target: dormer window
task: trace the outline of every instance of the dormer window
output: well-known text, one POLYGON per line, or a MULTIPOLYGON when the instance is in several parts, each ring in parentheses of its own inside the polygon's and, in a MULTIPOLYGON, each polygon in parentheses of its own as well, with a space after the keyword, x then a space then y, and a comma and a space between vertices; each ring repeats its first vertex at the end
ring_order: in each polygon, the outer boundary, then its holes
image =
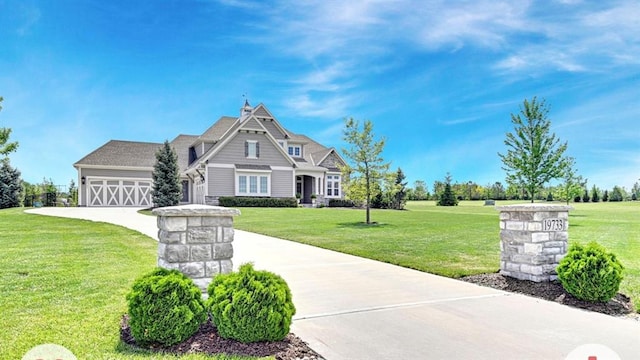
POLYGON ((291 156, 297 157, 301 157, 302 150, 300 145, 289 145, 288 148, 288 154, 291 156))

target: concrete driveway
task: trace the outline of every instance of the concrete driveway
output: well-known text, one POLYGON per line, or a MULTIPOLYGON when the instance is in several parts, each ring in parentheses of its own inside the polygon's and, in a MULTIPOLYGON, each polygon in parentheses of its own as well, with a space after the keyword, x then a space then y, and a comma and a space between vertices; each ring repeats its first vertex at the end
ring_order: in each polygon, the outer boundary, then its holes
MULTIPOLYGON (((309 343, 312 348, 328 359, 564 359, 576 348, 585 344, 602 344, 613 350, 623 359, 640 359, 640 321, 632 318, 618 318, 571 308, 535 298, 503 292, 375 261, 238 230, 234 242, 234 266, 251 260, 258 268, 270 270, 283 276, 291 288, 297 309, 292 331, 309 343)), ((43 208, 28 211, 32 213, 109 222, 137 230, 156 239, 156 218, 137 214, 138 209, 124 208, 43 208)), ((606 359, 605 353, 595 351, 584 356, 584 360, 594 355, 599 360, 606 359)))

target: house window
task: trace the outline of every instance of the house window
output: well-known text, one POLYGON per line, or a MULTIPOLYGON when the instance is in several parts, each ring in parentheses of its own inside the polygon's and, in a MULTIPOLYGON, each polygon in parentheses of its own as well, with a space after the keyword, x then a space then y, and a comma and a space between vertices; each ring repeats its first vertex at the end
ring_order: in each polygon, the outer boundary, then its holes
POLYGON ((292 146, 288 146, 288 154, 291 156, 300 157, 301 155, 301 146, 299 145, 290 145, 292 146))
POLYGON ((187 180, 183 180, 182 183, 182 195, 181 202, 189 202, 189 181, 187 180))
POLYGON ((245 143, 245 157, 250 158, 259 158, 259 142, 251 140, 247 140, 245 143))
POLYGON ((329 197, 340 197, 340 175, 327 175, 327 181, 326 179, 327 189, 326 196, 329 197))
POLYGON ((236 181, 237 187, 236 196, 270 196, 270 173, 253 173, 236 173, 236 181))

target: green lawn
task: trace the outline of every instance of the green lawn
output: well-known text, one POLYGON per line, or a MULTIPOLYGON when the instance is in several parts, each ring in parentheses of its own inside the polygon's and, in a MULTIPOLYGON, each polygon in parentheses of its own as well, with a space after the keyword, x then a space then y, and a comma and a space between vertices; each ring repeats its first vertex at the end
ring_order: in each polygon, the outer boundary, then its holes
MULTIPOLYGON (((64 346, 70 350, 80 359, 176 359, 176 356, 136 352, 119 342, 119 321, 126 308, 125 296, 134 279, 151 270, 156 264, 157 242, 139 233, 117 226, 80 220, 64 219, 25 214, 22 209, 0 210, 0 302, 2 331, 0 331, 0 359, 20 359, 30 349, 38 344, 53 343, 64 346)), ((200 354, 180 357, 180 359, 212 359, 200 354)), ((220 356, 213 359, 254 359, 237 357, 220 356)))
MULTIPOLYGON (((462 202, 458 207, 438 207, 432 202, 409 202, 406 211, 372 210, 372 220, 379 223, 373 227, 363 225, 365 215, 363 210, 343 209, 265 208, 241 208, 242 215, 234 219, 238 229, 260 233, 395 264, 445 276, 453 277, 498 271, 499 267, 499 230, 498 213, 493 206, 483 206, 483 202, 462 202)), ((640 202, 571 204, 576 209, 570 212, 569 242, 585 243, 596 240, 618 256, 627 269, 620 291, 634 298, 636 306, 640 310, 640 202)))

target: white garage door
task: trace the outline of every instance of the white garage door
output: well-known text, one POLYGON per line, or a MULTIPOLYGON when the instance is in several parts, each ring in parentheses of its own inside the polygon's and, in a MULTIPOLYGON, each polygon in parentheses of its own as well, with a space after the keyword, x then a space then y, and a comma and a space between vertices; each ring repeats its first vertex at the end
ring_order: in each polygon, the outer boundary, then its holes
POLYGON ((134 206, 149 207, 152 205, 151 198, 152 182, 149 180, 129 180, 107 179, 90 179, 88 182, 88 206, 134 206))

